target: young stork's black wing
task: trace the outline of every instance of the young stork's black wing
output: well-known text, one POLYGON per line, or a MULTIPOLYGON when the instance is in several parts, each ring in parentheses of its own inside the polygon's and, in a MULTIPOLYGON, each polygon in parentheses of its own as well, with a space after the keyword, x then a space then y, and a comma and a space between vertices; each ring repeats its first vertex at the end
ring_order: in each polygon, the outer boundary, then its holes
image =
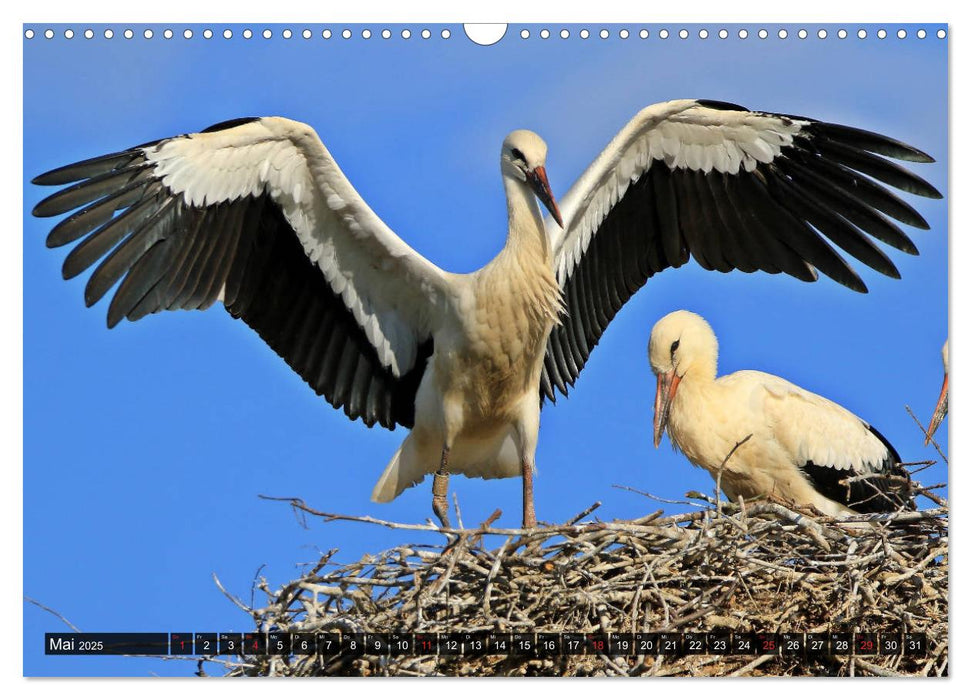
POLYGON ((881 135, 806 118, 750 111, 736 105, 702 100, 677 100, 647 107, 623 128, 560 201, 565 230, 547 221, 553 241, 556 271, 567 309, 562 325, 553 328, 547 348, 541 387, 542 395, 555 401, 554 387, 565 395, 578 376, 605 329, 622 306, 655 273, 685 264, 692 255, 705 270, 783 273, 812 282, 819 271, 855 291, 867 292, 863 281, 827 240, 880 273, 899 279, 897 268, 871 237, 909 254, 918 253, 913 243, 890 218, 917 228, 928 229, 927 221, 912 207, 879 183, 917 195, 940 199, 940 193, 932 186, 887 158, 926 163, 934 160, 921 151, 881 135))
POLYGON ((37 204, 34 215, 54 216, 77 210, 54 227, 46 241, 51 248, 81 240, 64 260, 63 275, 70 279, 100 261, 87 283, 84 300, 91 306, 120 281, 108 310, 108 327, 166 309, 204 309, 221 300, 232 315, 245 321, 316 391, 352 418, 389 427, 414 424, 414 397, 432 347, 428 309, 440 298, 444 273, 407 246, 373 212, 352 187, 311 127, 280 117, 228 121, 199 133, 171 138, 53 170, 34 179, 37 185, 70 185, 37 204))

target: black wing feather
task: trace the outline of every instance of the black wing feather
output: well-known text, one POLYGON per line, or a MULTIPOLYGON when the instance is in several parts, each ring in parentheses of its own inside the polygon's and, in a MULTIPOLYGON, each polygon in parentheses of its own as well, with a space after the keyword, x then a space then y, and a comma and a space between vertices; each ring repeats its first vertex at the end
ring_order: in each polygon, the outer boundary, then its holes
MULTIPOLYGON (((780 167, 796 161, 813 174, 819 176, 826 182, 849 195, 846 201, 857 200, 905 224, 924 230, 929 229, 929 224, 913 207, 888 190, 841 164, 831 162, 816 154, 796 149, 778 160, 780 167)), ((907 252, 905 248, 894 246, 907 252)))
MULTIPOLYGON (((414 398, 433 348, 430 338, 419 346, 415 367, 399 378, 381 363, 365 333, 310 259, 277 205, 266 195, 248 196, 203 207, 189 205, 160 182, 139 147, 56 169, 33 179, 39 185, 73 184, 41 201, 33 210, 36 216, 55 216, 78 209, 52 229, 46 243, 54 248, 84 238, 65 259, 64 275, 72 278, 100 261, 84 290, 87 305, 97 302, 121 279, 107 311, 109 328, 125 317, 132 321, 165 309, 205 309, 221 297, 229 313, 250 325, 314 390, 353 419, 360 418, 369 426, 378 423, 388 428, 414 425, 414 398)), ((253 120, 246 118, 212 126, 206 132, 231 128, 253 120)))
POLYGON ((728 247, 736 251, 737 255, 734 261, 735 267, 744 272, 753 272, 759 269, 759 257, 758 248, 746 233, 737 216, 731 202, 726 185, 727 174, 713 172, 707 177, 702 177, 702 185, 707 188, 714 219, 713 225, 713 231, 723 230, 725 235, 728 247))
POLYGON ((887 448, 887 454, 883 462, 872 475, 864 479, 859 479, 859 474, 825 465, 816 465, 811 461, 800 467, 815 489, 828 498, 861 513, 876 513, 915 509, 910 483, 910 473, 902 466, 899 454, 881 433, 871 426, 867 425, 868 430, 887 448))
MULTIPOLYGON (((769 115, 803 122, 798 133, 774 160, 737 173, 691 170, 657 160, 630 186, 597 227, 580 259, 561 281, 566 309, 562 325, 553 328, 547 347, 541 384, 542 395, 554 401, 556 388, 565 396, 576 380, 610 320, 639 288, 655 273, 684 264, 691 255, 705 269, 782 272, 805 281, 815 281, 817 270, 850 288, 865 293, 865 283, 827 240, 868 266, 890 277, 900 277, 891 259, 871 241, 871 236, 906 253, 917 254, 914 244, 888 217, 918 228, 928 229, 928 223, 916 210, 889 191, 884 185, 929 198, 942 197, 931 184, 886 158, 925 163, 934 160, 924 152, 893 139, 863 130, 786 115, 769 115)), ((743 107, 726 102, 699 100, 698 105, 719 110, 744 111, 743 107)))

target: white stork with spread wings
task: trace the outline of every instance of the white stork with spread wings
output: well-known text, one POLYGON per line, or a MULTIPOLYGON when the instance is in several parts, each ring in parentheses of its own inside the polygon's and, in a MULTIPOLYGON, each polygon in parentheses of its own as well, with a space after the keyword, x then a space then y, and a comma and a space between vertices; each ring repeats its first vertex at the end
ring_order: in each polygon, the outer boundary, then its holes
POLYGON ((358 195, 310 126, 282 118, 240 119, 53 170, 34 179, 39 185, 70 185, 35 206, 37 217, 72 213, 53 228, 46 242, 53 248, 82 239, 65 259, 64 277, 74 277, 100 261, 86 285, 85 302, 93 305, 120 281, 108 309, 108 327, 166 309, 204 309, 218 301, 253 328, 319 394, 354 420, 412 429, 374 488, 373 500, 387 502, 434 471, 433 508, 446 524, 445 493, 450 472, 489 478, 523 475, 523 526, 534 526, 532 479, 542 396, 552 399, 573 384, 610 320, 651 275, 694 257, 705 269, 782 272, 810 282, 820 271, 854 290, 867 291, 861 279, 825 239, 882 273, 898 278, 897 269, 870 237, 915 255, 913 243, 887 216, 919 229, 929 227, 923 217, 877 181, 914 194, 939 198, 936 188, 886 158, 932 163, 925 153, 881 135, 804 118, 757 112, 717 101, 677 100, 644 108, 608 145, 563 198, 561 219, 545 174, 546 144, 530 131, 514 131, 504 140, 500 161, 510 219, 506 245, 491 263, 471 274, 450 274, 424 259, 389 229, 358 195), (551 213, 544 221, 537 197, 551 213))

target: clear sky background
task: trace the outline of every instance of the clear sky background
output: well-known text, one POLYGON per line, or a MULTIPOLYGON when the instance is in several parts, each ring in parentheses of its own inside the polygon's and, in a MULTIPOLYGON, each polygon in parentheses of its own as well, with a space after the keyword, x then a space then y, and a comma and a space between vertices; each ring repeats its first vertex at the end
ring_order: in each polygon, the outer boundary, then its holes
MULTIPOLYGON (((33 204, 53 190, 28 184, 44 170, 235 117, 279 114, 312 124, 359 193, 399 236, 445 270, 471 271, 487 263, 503 247, 506 227, 498 148, 508 130, 530 128, 550 147, 547 170, 559 197, 607 142, 642 106, 685 96, 735 102, 875 130, 921 148, 939 161, 908 167, 947 194, 947 40, 790 37, 780 40, 775 25, 746 25, 750 38, 598 38, 601 25, 567 25, 572 38, 540 40, 538 25, 511 25, 504 40, 485 49, 465 39, 24 40, 24 593, 63 614, 84 631, 249 631, 253 622, 218 592, 212 574, 247 602, 256 570, 276 587, 337 546, 339 563, 407 541, 438 540, 349 523, 310 523, 304 530, 286 505, 258 500, 257 495, 298 496, 317 509, 417 523, 430 516, 430 482, 379 506, 368 501, 375 482, 406 432, 368 429, 320 399, 247 327, 220 310, 159 314, 108 332, 105 301, 89 311, 82 304, 86 276, 64 283, 59 270, 67 251, 43 246, 53 222, 29 216, 33 204)), ((941 384, 940 347, 947 335, 947 201, 909 199, 932 225, 930 231, 908 230, 922 255, 888 251, 904 277, 891 281, 853 261, 871 292, 862 296, 824 279, 809 285, 780 275, 703 272, 695 263, 655 276, 612 322, 569 398, 543 410, 535 481, 537 517, 561 523, 599 499, 601 519, 635 518, 661 506, 614 483, 677 500, 688 490, 711 492, 714 484, 672 450, 666 437, 658 451, 650 443, 654 383, 645 357, 649 330, 660 316, 682 307, 706 316, 721 340, 720 374, 740 369, 768 370, 844 405, 874 425, 911 461, 937 458, 903 408, 909 404, 926 424, 941 384)), ((29 604, 23 610, 25 675, 191 675, 194 664, 129 658, 43 657, 43 632, 66 629, 56 618, 29 604)), ((503 509, 500 525, 517 526, 520 516, 520 481, 452 479, 466 525, 503 509)), ((942 464, 920 473, 925 484, 946 481, 942 464)))

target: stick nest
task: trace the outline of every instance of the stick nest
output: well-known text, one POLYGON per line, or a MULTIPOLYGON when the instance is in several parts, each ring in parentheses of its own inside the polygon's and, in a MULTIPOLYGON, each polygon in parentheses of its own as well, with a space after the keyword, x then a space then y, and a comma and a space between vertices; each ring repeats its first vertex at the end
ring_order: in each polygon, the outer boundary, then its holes
POLYGON ((410 525, 321 513, 294 499, 290 503, 301 512, 329 520, 351 520, 449 539, 446 544, 404 544, 345 566, 330 563, 336 550, 327 554, 303 576, 277 589, 259 579, 268 604, 255 609, 229 596, 253 618, 258 632, 620 632, 808 632, 927 633, 927 653, 923 656, 846 656, 811 658, 783 656, 566 656, 554 659, 495 656, 480 658, 437 656, 250 656, 220 661, 229 675, 304 676, 337 675, 360 676, 521 676, 946 675, 948 659, 948 509, 946 500, 925 491, 937 506, 931 510, 839 520, 815 517, 772 503, 732 505, 711 501, 698 511, 664 518, 661 510, 632 521, 582 521, 599 503, 564 525, 542 527, 527 531, 492 528, 489 521, 476 529, 444 531, 430 525, 410 525))

